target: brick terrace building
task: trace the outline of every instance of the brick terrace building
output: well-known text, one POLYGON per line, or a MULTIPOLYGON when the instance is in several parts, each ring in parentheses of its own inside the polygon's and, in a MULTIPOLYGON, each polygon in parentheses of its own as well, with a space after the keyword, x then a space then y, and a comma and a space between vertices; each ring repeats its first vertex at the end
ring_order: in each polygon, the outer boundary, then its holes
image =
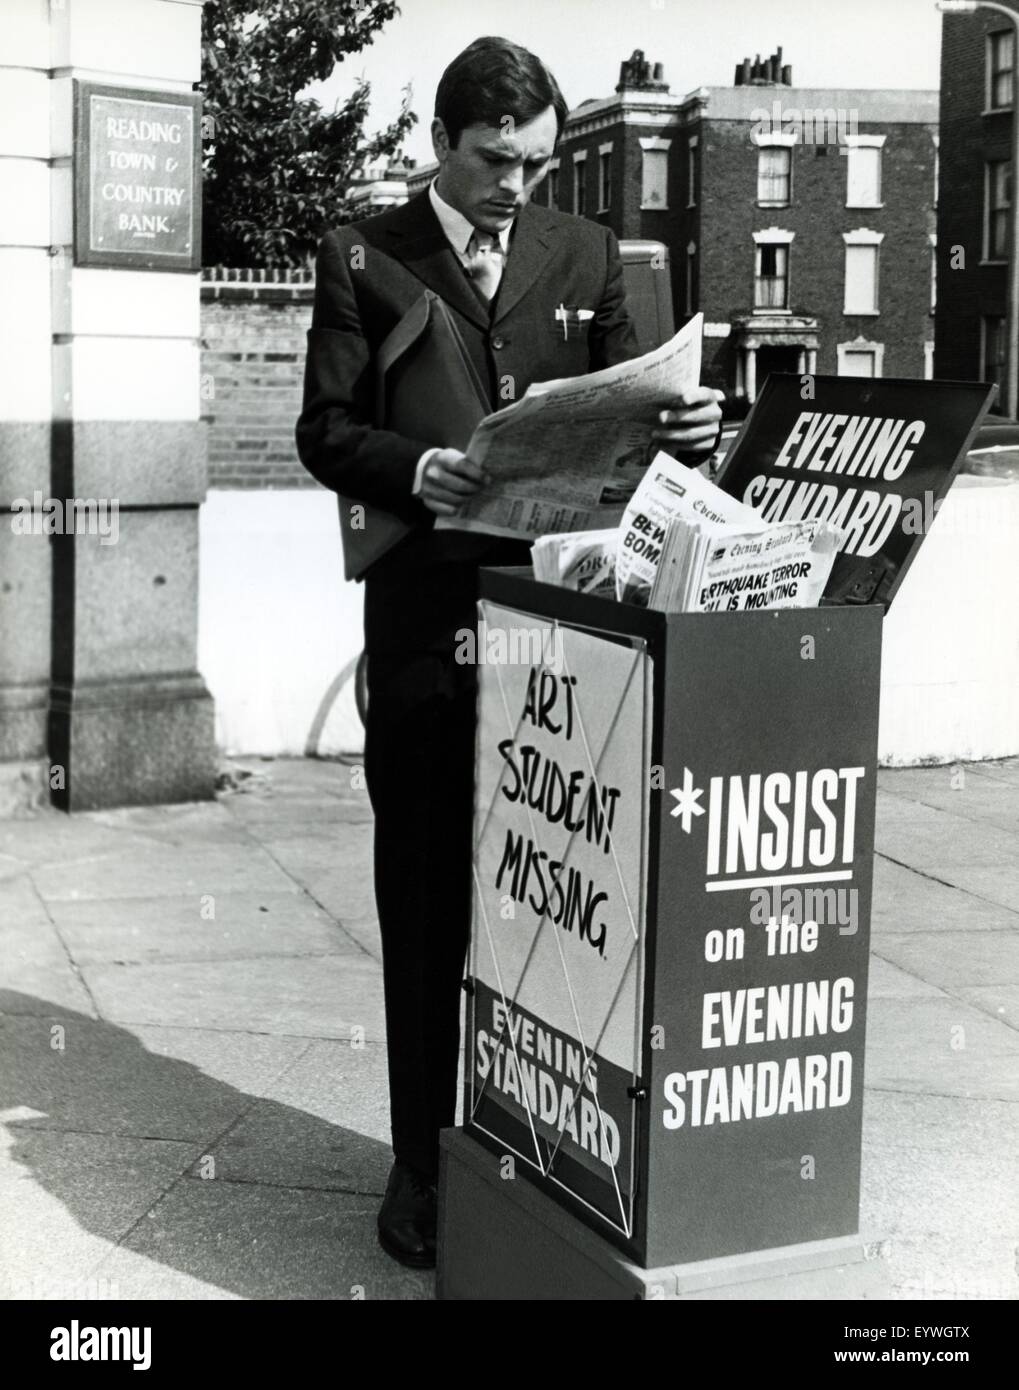
POLYGON ((796 88, 779 52, 771 60, 740 64, 733 88, 701 88, 682 98, 668 93, 660 64, 652 68, 639 52, 622 65, 620 83, 612 97, 586 102, 571 112, 554 164, 537 200, 604 222, 621 238, 656 239, 669 247, 677 322, 702 309, 706 324, 704 380, 747 402, 770 370, 917 377, 933 375, 933 291, 938 95, 928 91, 796 88))
POLYGON ((1007 349, 1007 284, 1010 229, 1014 34, 1007 17, 980 9, 973 15, 943 17, 941 68, 941 144, 940 203, 938 211, 938 306, 936 318, 935 359, 939 378, 995 381, 1003 390, 1007 349))

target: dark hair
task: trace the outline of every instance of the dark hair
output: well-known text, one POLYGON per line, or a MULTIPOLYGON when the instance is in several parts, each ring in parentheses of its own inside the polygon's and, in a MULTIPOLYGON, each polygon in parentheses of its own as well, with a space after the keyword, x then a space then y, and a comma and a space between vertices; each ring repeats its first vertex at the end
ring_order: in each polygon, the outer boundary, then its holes
POLYGON ((456 148, 463 128, 475 124, 499 126, 508 115, 518 124, 527 124, 550 106, 554 107, 557 119, 557 138, 562 134, 569 108, 552 74, 534 54, 506 39, 489 36, 476 39, 452 61, 444 71, 437 88, 434 114, 445 125, 451 147, 456 148))

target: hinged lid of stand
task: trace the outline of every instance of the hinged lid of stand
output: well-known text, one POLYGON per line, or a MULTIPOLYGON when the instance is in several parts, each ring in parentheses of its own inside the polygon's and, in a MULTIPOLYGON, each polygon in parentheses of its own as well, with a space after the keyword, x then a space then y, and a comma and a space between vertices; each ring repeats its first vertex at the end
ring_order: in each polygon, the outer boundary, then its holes
POLYGON ((996 386, 980 383, 771 374, 721 468, 717 482, 726 491, 760 510, 769 522, 825 517, 848 534, 821 601, 828 604, 878 604, 887 609, 932 523, 995 394, 996 386))

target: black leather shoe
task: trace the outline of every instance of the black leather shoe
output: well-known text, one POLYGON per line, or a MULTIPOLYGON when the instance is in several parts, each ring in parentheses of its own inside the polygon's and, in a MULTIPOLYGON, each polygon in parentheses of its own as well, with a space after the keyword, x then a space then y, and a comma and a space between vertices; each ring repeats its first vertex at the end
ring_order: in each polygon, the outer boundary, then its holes
POLYGON ((436 1225, 437 1195, 436 1186, 410 1167, 396 1162, 390 1173, 384 1198, 377 1220, 379 1241, 386 1253, 404 1265, 415 1268, 433 1268, 436 1262, 436 1225))

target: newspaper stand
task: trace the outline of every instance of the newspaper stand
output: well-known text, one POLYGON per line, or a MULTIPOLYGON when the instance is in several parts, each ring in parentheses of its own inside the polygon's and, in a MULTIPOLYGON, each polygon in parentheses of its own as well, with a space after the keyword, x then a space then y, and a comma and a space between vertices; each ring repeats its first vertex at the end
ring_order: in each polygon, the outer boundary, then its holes
MULTIPOLYGON (((511 920, 478 921, 469 969, 464 1131, 444 1134, 441 1290, 446 1297, 573 1297, 589 1293, 594 1273, 601 1297, 625 1297, 661 1283, 663 1269, 782 1249, 779 1267, 807 1268, 812 1241, 821 1264, 841 1269, 856 1263, 863 1068, 876 772, 882 608, 872 605, 758 612, 664 615, 535 583, 523 569, 483 572, 481 613, 488 634, 544 632, 552 658, 574 681, 575 721, 608 731, 605 745, 588 747, 595 770, 620 729, 617 697, 627 688, 644 707, 643 762, 617 799, 639 830, 618 844, 639 857, 632 934, 612 923, 631 953, 601 955, 524 904, 511 920), (587 1070, 597 1069, 597 1102, 585 1082, 573 1089, 608 1116, 597 1127, 620 1137, 613 1169, 540 1115, 523 1082, 500 1089, 478 1070, 494 1053, 491 1000, 501 981, 503 999, 550 995, 545 1017, 523 1007, 516 1016, 579 1045, 587 1070), (769 931, 763 893, 810 886, 853 908, 852 921, 769 931), (593 968, 611 972, 608 1014, 576 1021, 577 993, 593 968), (557 988, 527 991, 529 969, 557 969, 557 988), (788 789, 785 853, 776 801, 788 789), (604 1056, 610 1033, 631 1052, 604 1056), (584 660, 590 687, 570 668, 584 660), (512 937, 525 938, 523 968, 512 937), (624 797, 635 792, 642 804, 624 808, 624 797)), ((512 667, 495 661, 480 668, 479 769, 490 727, 512 739, 518 713, 505 688, 512 667)), ((479 779, 478 838, 488 812, 497 779, 479 779)), ((504 1067, 526 1076, 525 1036, 517 1032, 517 1059, 504 1067)), ((707 1271, 708 1286, 737 1278, 731 1272, 707 1271)), ((504 871, 495 902, 513 886, 504 871)), ((545 1037, 545 1074, 556 1072, 545 1037)), ((515 1050, 506 1024, 502 1057, 515 1050)))
MULTIPOLYGON (((858 1233, 862 1109, 883 614, 921 540, 899 527, 881 554, 836 573, 840 603, 801 609, 665 614, 536 583, 529 569, 482 571, 472 947, 468 965, 463 1129, 443 1132, 439 1199, 438 1292, 444 1298, 875 1297, 885 1292, 881 1261, 867 1260, 858 1233)), ((983 386, 905 382, 858 384, 818 377, 818 406, 844 421, 862 398, 874 412, 929 420, 931 442, 894 486, 944 495, 991 392, 983 386)), ((797 384, 772 377, 758 405, 758 433, 731 467, 782 470, 781 443, 800 408, 797 384)))

